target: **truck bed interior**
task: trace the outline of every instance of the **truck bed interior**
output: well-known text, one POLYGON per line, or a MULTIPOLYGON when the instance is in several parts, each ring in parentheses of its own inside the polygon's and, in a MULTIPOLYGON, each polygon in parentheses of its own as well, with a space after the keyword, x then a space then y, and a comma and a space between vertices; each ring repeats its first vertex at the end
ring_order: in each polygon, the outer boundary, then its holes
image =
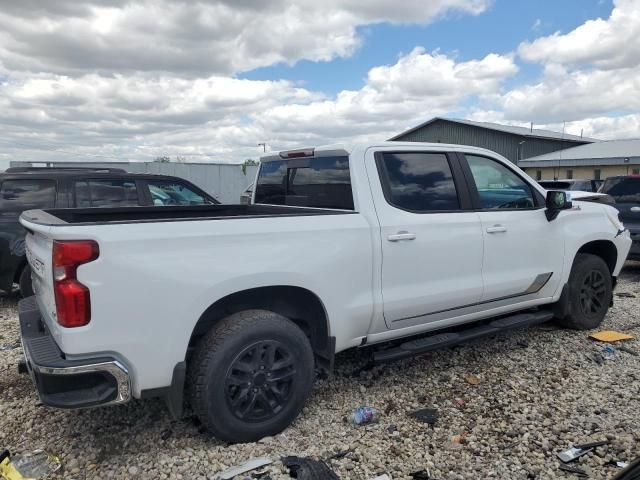
POLYGON ((38 224, 48 225, 81 224, 136 223, 143 222, 178 221, 253 217, 252 218, 283 216, 333 215, 355 213, 350 211, 286 206, 251 204, 253 205, 235 204, 210 205, 163 207, 152 206, 148 207, 133 207, 35 210, 26 211, 22 215, 26 220, 38 224))

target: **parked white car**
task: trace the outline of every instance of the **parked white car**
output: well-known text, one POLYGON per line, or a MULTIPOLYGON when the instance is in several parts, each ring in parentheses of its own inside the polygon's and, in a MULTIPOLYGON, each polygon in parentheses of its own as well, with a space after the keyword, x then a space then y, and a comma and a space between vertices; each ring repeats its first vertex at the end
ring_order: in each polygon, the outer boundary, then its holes
POLYGON ((174 415, 180 416, 185 399, 212 433, 225 441, 252 441, 281 431, 297 416, 310 392, 316 371, 330 372, 336 352, 372 344, 374 360, 383 363, 503 330, 556 319, 568 328, 591 329, 600 325, 611 303, 614 285, 630 248, 630 237, 611 206, 586 202, 568 203, 565 192, 547 192, 509 161, 487 150, 455 145, 385 142, 364 145, 332 146, 284 152, 261 159, 251 205, 215 205, 183 207, 27 211, 22 216, 36 294, 18 305, 27 364, 43 403, 64 409, 121 403, 133 398, 164 397, 174 415))

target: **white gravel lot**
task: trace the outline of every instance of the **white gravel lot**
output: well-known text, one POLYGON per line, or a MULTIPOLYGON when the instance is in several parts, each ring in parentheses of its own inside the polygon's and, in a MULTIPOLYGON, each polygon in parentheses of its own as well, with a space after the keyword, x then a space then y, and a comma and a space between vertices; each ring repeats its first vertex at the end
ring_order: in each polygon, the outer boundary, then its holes
MULTIPOLYGON (((348 455, 327 462, 342 479, 367 479, 386 472, 396 479, 410 479, 413 471, 429 468, 432 479, 530 479, 577 478, 561 471, 555 454, 573 444, 609 438, 612 443, 570 464, 587 470, 595 480, 611 478, 618 470, 612 460, 632 460, 640 455, 640 358, 621 351, 601 366, 590 357, 604 346, 587 338, 587 332, 564 331, 549 324, 526 331, 514 332, 354 374, 367 360, 367 350, 339 354, 334 378, 317 382, 313 395, 300 417, 283 434, 252 444, 228 446, 201 432, 192 420, 172 421, 161 401, 134 401, 125 406, 79 411, 59 411, 40 405, 29 377, 16 372, 22 349, 0 350, 0 446, 17 453, 43 449, 60 457, 64 467, 53 478, 75 479, 108 478, 162 479, 167 478, 199 479, 212 478, 218 471, 253 457, 267 455, 275 459, 288 454, 326 459, 337 452, 352 449, 348 455), (378 423, 355 428, 344 420, 351 411, 360 405, 374 406, 383 412, 378 423), (410 410, 437 407, 441 416, 433 428, 406 415, 410 410), (482 381, 474 386, 464 379, 471 373, 482 381)), ((625 331, 640 337, 640 264, 628 265, 615 292, 632 295, 616 298, 603 327, 625 331)), ((18 342, 16 297, 0 297, 0 345, 18 342)), ((278 461, 269 469, 271 479, 290 478, 278 461)), ((640 341, 634 339, 624 345, 640 352, 640 341)))

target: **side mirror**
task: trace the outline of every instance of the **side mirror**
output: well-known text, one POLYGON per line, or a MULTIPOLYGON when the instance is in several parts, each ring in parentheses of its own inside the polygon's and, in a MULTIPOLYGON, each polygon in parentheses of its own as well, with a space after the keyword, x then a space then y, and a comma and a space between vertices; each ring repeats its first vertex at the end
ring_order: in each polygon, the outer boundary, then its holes
POLYGON ((561 210, 572 209, 572 203, 566 191, 548 191, 546 198, 546 209, 545 213, 548 221, 554 220, 558 215, 561 210))

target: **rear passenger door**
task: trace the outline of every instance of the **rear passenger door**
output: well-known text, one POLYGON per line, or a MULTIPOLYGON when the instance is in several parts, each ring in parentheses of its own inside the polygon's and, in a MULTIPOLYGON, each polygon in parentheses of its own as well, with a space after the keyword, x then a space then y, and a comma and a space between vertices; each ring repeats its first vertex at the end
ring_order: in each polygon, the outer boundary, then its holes
POLYGON ((135 179, 129 178, 95 178, 93 179, 78 179, 73 182, 73 196, 75 207, 79 208, 102 207, 117 207, 138 206, 144 204, 144 198, 141 194, 140 190, 135 179))
POLYGON ((388 328, 404 328, 453 316, 452 311, 478 302, 482 294, 482 273, 483 238, 478 213, 473 211, 457 155, 440 152, 384 151, 375 153, 375 166, 367 163, 376 212, 380 223, 382 255, 381 279, 385 321, 388 328))
POLYGON ((213 203, 199 193, 190 188, 182 182, 174 180, 151 179, 143 181, 145 193, 149 195, 149 202, 155 206, 182 206, 212 204, 213 203))
POLYGON ((560 282, 564 260, 564 239, 561 222, 549 222, 545 215, 544 199, 521 174, 499 160, 484 156, 466 154, 460 158, 467 161, 461 164, 468 176, 474 204, 479 211, 484 239, 484 250, 482 267, 484 290, 481 301, 485 303, 500 302, 496 307, 553 295, 560 282))

